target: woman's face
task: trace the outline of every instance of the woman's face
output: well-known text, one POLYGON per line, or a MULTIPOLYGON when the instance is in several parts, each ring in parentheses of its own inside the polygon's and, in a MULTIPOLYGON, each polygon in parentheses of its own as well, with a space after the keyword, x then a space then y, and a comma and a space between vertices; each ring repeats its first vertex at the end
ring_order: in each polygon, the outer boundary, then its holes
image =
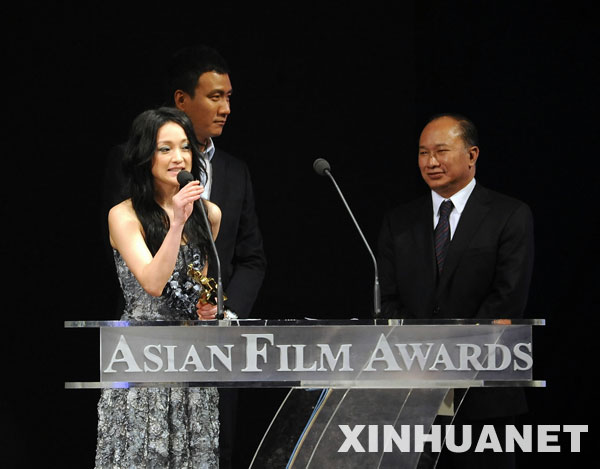
POLYGON ((152 162, 152 174, 156 183, 179 186, 177 179, 177 174, 182 170, 191 171, 192 165, 192 153, 190 143, 183 129, 180 125, 173 122, 168 122, 159 129, 157 136, 157 145, 152 162))

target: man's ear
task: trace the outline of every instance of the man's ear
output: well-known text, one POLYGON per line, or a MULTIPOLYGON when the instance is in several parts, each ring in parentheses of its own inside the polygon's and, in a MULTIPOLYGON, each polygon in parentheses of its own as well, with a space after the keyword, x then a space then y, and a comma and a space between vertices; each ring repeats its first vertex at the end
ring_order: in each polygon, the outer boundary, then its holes
POLYGON ((174 93, 174 97, 173 95, 175 107, 177 108, 177 109, 185 111, 187 97, 189 96, 183 91, 178 89, 174 93))
POLYGON ((479 149, 477 146, 473 146, 468 149, 469 157, 469 168, 474 167, 478 158, 479 154, 479 149))

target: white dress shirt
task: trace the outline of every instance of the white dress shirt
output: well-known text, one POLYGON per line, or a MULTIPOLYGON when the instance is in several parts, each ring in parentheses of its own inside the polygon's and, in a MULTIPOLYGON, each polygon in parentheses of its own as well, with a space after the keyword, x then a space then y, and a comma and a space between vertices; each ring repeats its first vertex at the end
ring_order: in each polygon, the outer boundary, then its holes
POLYGON ((212 186, 212 166, 211 162, 215 152, 215 147, 213 143, 212 139, 209 138, 209 142, 205 150, 201 153, 205 164, 206 174, 206 180, 201 181, 205 189, 201 196, 203 198, 209 200, 212 186))
POLYGON ((475 178, 473 178, 465 187, 447 199, 432 191, 433 215, 433 224, 434 230, 437 225, 440 216, 439 211, 442 202, 446 200, 451 200, 454 206, 454 207, 449 216, 450 232, 450 238, 452 238, 466 204, 476 184, 475 178))

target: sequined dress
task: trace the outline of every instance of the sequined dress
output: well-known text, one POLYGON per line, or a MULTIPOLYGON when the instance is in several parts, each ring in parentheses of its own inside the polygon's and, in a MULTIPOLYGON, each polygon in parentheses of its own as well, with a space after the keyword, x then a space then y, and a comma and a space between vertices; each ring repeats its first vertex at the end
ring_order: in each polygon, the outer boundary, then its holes
MULTIPOLYGON (((219 430, 218 407, 218 393, 216 388, 132 388, 128 389, 106 389, 102 391, 98 406, 98 434, 95 465, 96 469, 146 468, 179 469, 218 468, 219 453, 218 444, 219 430)), ((200 254, 187 246, 181 246, 174 272, 161 297, 153 297, 144 291, 128 268, 118 252, 114 250, 114 255, 117 272, 125 300, 125 309, 121 320, 180 320, 197 319, 195 308, 200 292, 198 286, 187 278, 187 265, 193 262, 198 268, 200 264, 200 254)))

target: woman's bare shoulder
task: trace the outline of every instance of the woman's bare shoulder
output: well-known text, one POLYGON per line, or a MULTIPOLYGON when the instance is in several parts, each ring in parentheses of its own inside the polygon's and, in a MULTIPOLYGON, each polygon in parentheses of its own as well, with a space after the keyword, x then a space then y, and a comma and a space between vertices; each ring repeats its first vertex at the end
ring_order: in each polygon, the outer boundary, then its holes
POLYGON ((128 218, 132 216, 136 218, 135 211, 132 204, 131 199, 127 199, 112 207, 109 212, 109 219, 113 218, 113 219, 117 218, 121 219, 122 218, 128 218))
POLYGON ((220 221, 221 217, 221 210, 218 205, 217 205, 213 202, 206 200, 206 205, 208 210, 207 212, 210 219, 220 221))

